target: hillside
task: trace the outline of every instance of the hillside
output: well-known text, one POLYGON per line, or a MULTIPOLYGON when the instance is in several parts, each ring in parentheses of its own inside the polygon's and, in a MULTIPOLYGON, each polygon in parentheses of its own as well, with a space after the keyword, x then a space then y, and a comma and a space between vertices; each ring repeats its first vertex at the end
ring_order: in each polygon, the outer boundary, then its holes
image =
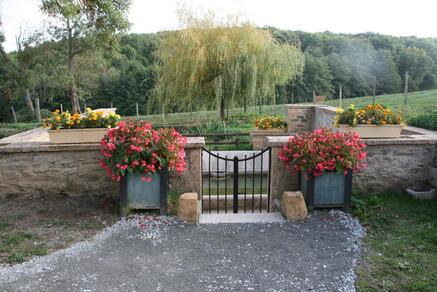
MULTIPOLYGON (((434 110, 437 110, 437 90, 426 90, 422 91, 418 91, 409 93, 408 98, 408 109, 410 117, 414 116, 434 110)), ((396 111, 401 112, 403 107, 403 100, 404 94, 400 93, 398 94, 393 94, 377 96, 376 98, 376 102, 390 107, 396 111)), ((367 96, 365 97, 348 98, 343 100, 343 107, 347 107, 351 104, 354 104, 355 106, 360 107, 372 102, 372 96, 367 96)), ((339 106, 339 100, 331 100, 326 103, 334 106, 339 106)))

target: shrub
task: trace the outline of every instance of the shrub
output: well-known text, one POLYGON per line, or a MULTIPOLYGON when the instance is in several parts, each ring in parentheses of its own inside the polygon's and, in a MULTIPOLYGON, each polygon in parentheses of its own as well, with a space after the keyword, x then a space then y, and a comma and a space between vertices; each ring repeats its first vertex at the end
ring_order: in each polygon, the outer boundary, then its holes
POLYGON ((337 132, 327 128, 322 128, 311 132, 304 132, 297 134, 290 138, 288 144, 284 146, 279 153, 279 159, 283 161, 287 168, 294 172, 300 171, 307 176, 311 174, 315 176, 319 176, 326 172, 331 172, 336 171, 340 173, 347 174, 348 170, 356 171, 365 167, 364 159, 366 159, 365 144, 361 142, 358 134, 337 132))
POLYGON ((344 110, 342 108, 338 109, 335 119, 335 125, 346 124, 351 126, 355 126, 359 124, 378 125, 389 125, 400 124, 401 120, 400 115, 395 113, 389 108, 380 104, 369 104, 357 110, 356 110, 353 104, 348 109, 344 110))
POLYGON ((436 111, 429 112, 412 118, 408 120, 408 124, 412 126, 418 127, 426 129, 433 130, 437 131, 437 111, 435 110, 436 111))
MULTIPOLYGON (((165 128, 154 130, 150 122, 138 120, 126 120, 120 122, 116 128, 111 128, 101 141, 101 152, 105 158, 101 160, 101 165, 113 180, 118 181, 129 172, 143 174, 143 175, 159 173, 164 166, 170 170, 174 170, 178 173, 185 171, 186 167, 184 146, 186 142, 186 138, 173 129, 165 128)), ((149 176, 142 176, 143 181, 151 181, 149 176)))

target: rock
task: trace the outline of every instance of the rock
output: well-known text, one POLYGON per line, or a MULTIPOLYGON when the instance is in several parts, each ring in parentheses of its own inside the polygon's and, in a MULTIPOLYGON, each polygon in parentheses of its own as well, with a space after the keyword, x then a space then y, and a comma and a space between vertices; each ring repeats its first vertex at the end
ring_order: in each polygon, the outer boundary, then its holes
POLYGON ((179 220, 186 222, 193 223, 197 223, 198 221, 199 214, 198 209, 198 198, 197 193, 184 193, 179 197, 179 201, 177 213, 179 220))
POLYGON ((285 218, 289 220, 296 219, 304 219, 307 217, 308 213, 303 195, 300 191, 295 192, 283 192, 282 201, 282 213, 285 218))

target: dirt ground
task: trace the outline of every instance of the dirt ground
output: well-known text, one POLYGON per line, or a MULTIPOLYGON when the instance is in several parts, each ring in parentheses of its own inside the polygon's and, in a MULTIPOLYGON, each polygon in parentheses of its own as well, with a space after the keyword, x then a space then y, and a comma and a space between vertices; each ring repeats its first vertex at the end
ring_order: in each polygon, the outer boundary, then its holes
POLYGON ((116 222, 119 218, 117 203, 115 198, 102 196, 98 197, 92 196, 70 197, 63 195, 47 196, 35 198, 12 197, 0 198, 0 264, 13 264, 22 262, 35 255, 45 255, 54 251, 65 248, 76 242, 82 241, 91 237, 106 227, 116 222))

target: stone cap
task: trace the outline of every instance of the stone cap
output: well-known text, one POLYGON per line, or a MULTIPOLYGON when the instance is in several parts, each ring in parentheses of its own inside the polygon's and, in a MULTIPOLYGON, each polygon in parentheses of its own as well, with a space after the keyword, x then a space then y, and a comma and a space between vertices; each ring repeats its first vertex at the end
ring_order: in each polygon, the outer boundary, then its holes
MULTIPOLYGON (((37 152, 51 152, 74 151, 96 151, 100 149, 100 144, 98 143, 63 144, 51 144, 47 133, 47 129, 41 128, 26 131, 0 140, 0 153, 14 153, 37 152)), ((187 137, 187 143, 185 146, 186 149, 196 148, 200 148, 205 145, 205 141, 204 137, 187 137)))

